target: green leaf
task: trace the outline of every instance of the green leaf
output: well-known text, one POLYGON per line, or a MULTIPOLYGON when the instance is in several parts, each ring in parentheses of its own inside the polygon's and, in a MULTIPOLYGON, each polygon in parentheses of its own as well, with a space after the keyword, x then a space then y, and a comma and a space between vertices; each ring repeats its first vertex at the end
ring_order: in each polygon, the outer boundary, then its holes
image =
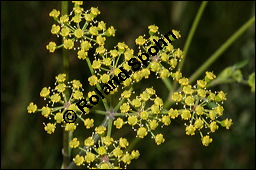
POLYGON ((255 92, 255 72, 251 73, 251 75, 249 75, 248 79, 248 83, 251 88, 251 92, 255 92))

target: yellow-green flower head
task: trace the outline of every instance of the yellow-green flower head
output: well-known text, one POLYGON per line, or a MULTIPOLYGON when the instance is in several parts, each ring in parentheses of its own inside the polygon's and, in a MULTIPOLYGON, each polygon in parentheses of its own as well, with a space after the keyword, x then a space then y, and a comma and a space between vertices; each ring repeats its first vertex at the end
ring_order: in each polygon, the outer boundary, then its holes
POLYGON ((90 14, 84 14, 84 16, 85 20, 89 22, 93 20, 95 17, 94 15, 90 14))
POLYGON ((159 70, 160 70, 161 67, 159 63, 154 61, 150 63, 150 67, 151 71, 156 72, 159 70))
POLYGON ((105 34, 107 36, 113 36, 114 38, 115 34, 115 30, 116 31, 114 27, 112 26, 108 28, 105 34))
POLYGON ((89 28, 89 33, 93 35, 97 35, 98 33, 98 27, 94 26, 93 26, 89 28))
POLYGON ((214 99, 218 102, 226 100, 226 94, 222 91, 221 91, 216 95, 216 99, 214 99))
POLYGON ((131 153, 132 160, 133 159, 137 159, 140 155, 139 151, 137 150, 133 150, 131 153))
POLYGON ((103 146, 102 146, 97 149, 97 153, 100 155, 105 155, 106 153, 107 152, 105 147, 103 146))
POLYGON ((181 78, 180 80, 179 78, 179 83, 184 86, 188 85, 189 83, 189 82, 188 78, 181 78))
POLYGON ((114 125, 116 126, 117 129, 123 128, 121 127, 125 124, 124 123, 123 119, 119 118, 118 118, 114 121, 114 125))
POLYGON ((150 97, 150 94, 145 91, 144 92, 140 94, 140 98, 144 101, 148 101, 150 97))
POLYGON ((73 160, 76 165, 78 166, 82 165, 84 161, 84 157, 79 155, 76 155, 76 156, 73 160))
POLYGON ((142 76, 147 79, 148 77, 149 79, 150 72, 151 71, 147 68, 144 68, 140 71, 142 76))
POLYGON ((188 120, 191 116, 191 114, 189 110, 182 110, 181 118, 184 120, 188 120))
POLYGON ((81 44, 81 48, 82 50, 87 51, 92 47, 90 42, 86 41, 82 41, 81 44))
POLYGON ((211 120, 215 120, 217 115, 216 111, 214 110, 210 110, 209 112, 209 116, 211 120))
POLYGON ((44 128, 47 133, 50 134, 54 133, 55 129, 56 128, 54 124, 50 123, 48 123, 44 128))
POLYGON ((102 62, 102 64, 107 65, 105 66, 110 66, 112 62, 112 59, 108 57, 106 58, 104 58, 102 62))
POLYGON ((59 75, 55 77, 58 83, 59 82, 60 83, 65 81, 66 79, 66 74, 62 73, 64 74, 59 74, 59 75))
POLYGON ((221 116, 223 115, 224 108, 220 105, 219 105, 214 109, 220 117, 221 116))
POLYGON ((50 91, 48 88, 45 87, 41 90, 40 95, 42 97, 47 97, 49 95, 50 91))
POLYGON ((129 48, 128 47, 124 53, 125 60, 128 61, 135 56, 132 55, 134 54, 134 50, 129 48))
POLYGON ((106 51, 106 48, 105 50, 104 46, 98 46, 100 47, 96 48, 96 53, 101 54, 99 55, 103 55, 106 51))
POLYGON ((61 99, 60 95, 57 93, 55 94, 53 94, 50 98, 53 103, 56 103, 60 101, 61 99))
POLYGON ((74 32, 75 37, 78 38, 82 38, 84 34, 83 30, 81 29, 76 29, 74 32))
POLYGON ((160 71, 160 76, 163 80, 164 79, 170 76, 170 73, 168 69, 164 69, 160 71))
POLYGON ((60 15, 60 11, 58 11, 55 9, 53 9, 49 14, 50 17, 56 18, 60 15))
POLYGON ((124 93, 121 94, 121 97, 125 98, 129 98, 131 95, 131 91, 130 90, 126 90, 122 92, 124 93))
POLYGON ((101 30, 105 30, 106 28, 106 23, 103 22, 105 21, 101 21, 99 22, 98 23, 98 29, 101 30))
POLYGON ((176 119, 174 118, 178 117, 179 113, 177 109, 173 109, 171 108, 168 113, 168 116, 172 118, 172 119, 176 119))
POLYGON ((197 105, 195 109, 196 113, 196 114, 200 116, 200 115, 204 114, 204 108, 202 106, 198 105, 197 105))
POLYGON ((73 93, 73 95, 74 99, 79 100, 83 98, 83 93, 81 91, 77 90, 76 89, 73 93))
POLYGON ((84 144, 85 146, 89 147, 94 145, 94 141, 92 137, 87 137, 89 138, 85 139, 84 144))
POLYGON ((65 131, 68 131, 73 132, 76 128, 76 127, 75 123, 67 123, 65 127, 65 131))
POLYGON ((202 137, 201 141, 202 139, 202 143, 204 146, 208 146, 212 141, 212 138, 211 138, 207 135, 203 137, 202 137))
POLYGON ((137 124, 138 121, 137 116, 131 115, 133 116, 129 116, 128 119, 128 124, 133 126, 137 124))
POLYGON ((218 128, 218 126, 216 122, 214 121, 212 122, 211 122, 209 126, 211 131, 211 132, 215 132, 218 128))
POLYGON ((37 109, 37 105, 32 102, 28 105, 27 109, 28 113, 34 113, 37 109))
POLYGON ((82 87, 82 85, 80 81, 78 80, 73 80, 72 83, 73 88, 77 89, 82 87))
POLYGON ((119 146, 123 148, 126 148, 129 144, 129 143, 126 138, 122 138, 122 136, 119 140, 119 146))
POLYGON ((96 16, 101 13, 100 12, 98 9, 99 8, 91 7, 91 14, 94 14, 92 15, 96 16))
POLYGON ((158 26, 152 25, 151 25, 149 26, 148 27, 150 36, 151 35, 155 34, 158 30, 158 26))
POLYGON ((142 138, 144 138, 148 133, 147 129, 144 127, 140 127, 137 131, 137 137, 142 138))
POLYGON ((124 52, 125 49, 129 47, 124 43, 123 42, 119 42, 117 46, 118 47, 118 51, 124 52))
POLYGON ((122 161, 126 164, 130 164, 131 160, 132 159, 130 154, 129 153, 125 153, 122 158, 122 161))
POLYGON ((57 113, 56 114, 54 118, 56 121, 56 123, 60 123, 63 122, 64 118, 63 120, 63 114, 59 112, 57 113))
POLYGON ((185 98, 185 101, 186 105, 191 106, 195 105, 194 104, 194 98, 191 96, 189 96, 185 98))
POLYGON ((110 55, 114 58, 118 56, 119 54, 120 53, 116 50, 110 50, 110 55))
POLYGON ((158 124, 157 120, 153 119, 155 120, 150 120, 149 125, 151 130, 155 130, 158 126, 158 124))
POLYGON ((64 15, 60 17, 60 23, 66 23, 70 20, 69 19, 68 15, 64 15))
POLYGON ((130 108, 129 104, 125 103, 123 103, 120 107, 121 114, 122 113, 127 113, 128 112, 130 108))
POLYGON ((103 169, 110 169, 111 164, 107 163, 103 163, 99 165, 101 166, 98 168, 103 169))
POLYGON ((224 127, 226 127, 226 129, 229 129, 230 127, 233 123, 232 124, 232 119, 230 119, 226 118, 225 120, 221 121, 221 125, 224 127))
POLYGON ((205 88, 207 84, 207 82, 203 80, 197 80, 197 86, 201 88, 205 88))
POLYGON ((160 113, 160 109, 158 105, 154 104, 150 107, 150 108, 153 114, 159 114, 160 113))
POLYGON ((63 44, 65 49, 72 49, 74 47, 74 43, 72 39, 65 39, 63 44))
POLYGON ((97 76, 93 75, 89 77, 88 80, 90 85, 93 86, 97 84, 98 83, 98 79, 97 76))
POLYGON ((206 98, 207 91, 203 89, 199 89, 198 88, 197 93, 199 96, 204 98, 205 96, 206 98))
MULTIPOLYGON (((54 88, 60 93, 61 93, 65 91, 66 85, 63 83, 61 83, 59 84, 54 88)), ((49 90, 49 89, 48 88, 48 90, 49 90)))
POLYGON ((190 94, 190 95, 195 91, 193 90, 191 85, 186 85, 188 86, 184 86, 182 91, 186 94, 190 94))
POLYGON ((79 5, 79 6, 83 4, 83 1, 73 1, 71 2, 75 4, 73 5, 79 5))
POLYGON ((173 59, 170 59, 169 63, 171 67, 171 69, 177 68, 176 67, 178 63, 178 60, 175 58, 171 58, 173 59))
POLYGON ((214 93, 210 92, 208 98, 210 100, 215 101, 216 97, 216 95, 214 93))
POLYGON ((49 52, 53 53, 55 51, 56 47, 56 43, 54 42, 50 42, 46 47, 48 51, 49 49, 49 52))
POLYGON ((99 69, 101 66, 101 61, 99 60, 94 60, 92 66, 93 69, 99 69))
POLYGON ((162 144, 165 140, 162 134, 160 133, 159 135, 158 133, 155 137, 155 141, 157 145, 158 145, 162 144))
POLYGON ((86 126, 86 129, 92 128, 94 125, 94 120, 89 118, 87 118, 84 122, 84 126, 86 126))
POLYGON ((49 107, 45 107, 45 106, 40 110, 42 110, 41 114, 45 117, 48 118, 51 112, 51 109, 49 107))
POLYGON ((78 138, 73 138, 69 143, 70 148, 77 148, 80 144, 80 142, 76 139, 78 138))
POLYGON ((92 152, 87 152, 85 156, 85 161, 90 164, 92 162, 96 159, 96 158, 95 154, 91 153, 92 152))
POLYGON ((67 27, 63 27, 61 30, 60 35, 64 37, 68 36, 70 33, 70 29, 67 27))
POLYGON ((70 105, 67 109, 68 110, 73 110, 75 112, 79 111, 78 110, 78 108, 76 104, 74 103, 70 105))
POLYGON ((143 37, 144 36, 139 36, 135 41, 136 44, 139 45, 144 45, 146 41, 143 37))
POLYGON ((195 132, 196 128, 192 125, 190 125, 186 127, 186 134, 189 135, 195 135, 195 132))
POLYGON ((102 126, 99 126, 95 128, 96 133, 100 135, 101 134, 102 134, 106 131, 106 127, 102 126))
POLYGON ((161 120, 164 125, 167 126, 171 123, 170 117, 165 115, 166 116, 163 116, 161 120))
POLYGON ((105 136, 107 137, 102 137, 102 142, 107 146, 111 145, 114 140, 112 140, 114 139, 109 136, 105 136))
POLYGON ((140 112, 140 118, 144 120, 145 120, 149 117, 149 113, 147 111, 144 111, 140 112))
POLYGON ((60 26, 58 25, 53 24, 51 29, 51 33, 54 34, 58 34, 60 30, 60 26))
POLYGON ((72 21, 74 21, 76 23, 80 23, 82 19, 81 20, 81 15, 78 14, 76 15, 73 17, 72 16, 72 21))
POLYGON ((179 58, 183 58, 183 52, 178 48, 173 54, 173 56, 179 58))
POLYGON ((196 121, 194 123, 194 127, 198 129, 202 129, 204 124, 204 121, 199 118, 200 119, 196 119, 196 121))
POLYGON ((132 105, 134 105, 136 107, 140 107, 141 106, 141 102, 140 99, 137 98, 132 100, 132 105))
POLYGON ((161 53, 161 60, 167 62, 169 59, 169 55, 165 53, 161 53))
POLYGON ((73 9, 76 15, 82 13, 84 9, 78 6, 75 6, 73 9))
POLYGON ((172 100, 176 102, 180 102, 182 98, 182 95, 180 93, 176 92, 172 95, 172 100))
POLYGON ((117 157, 121 157, 123 155, 123 151, 119 148, 121 147, 117 147, 112 151, 114 156, 117 157))
POLYGON ((106 38, 101 36, 102 35, 98 35, 96 39, 96 42, 100 45, 104 45, 105 43, 106 38))
POLYGON ((212 80, 216 78, 216 76, 212 73, 214 72, 208 72, 207 70, 206 74, 205 79, 206 82, 210 82, 212 80))
POLYGON ((182 73, 180 71, 176 71, 176 72, 171 74, 171 75, 174 79, 178 80, 182 77, 182 73))
POLYGON ((110 79, 110 75, 108 74, 105 74, 101 75, 100 79, 102 83, 107 83, 110 79))
POLYGON ((155 90, 152 88, 146 88, 146 92, 151 95, 154 95, 155 94, 155 90))

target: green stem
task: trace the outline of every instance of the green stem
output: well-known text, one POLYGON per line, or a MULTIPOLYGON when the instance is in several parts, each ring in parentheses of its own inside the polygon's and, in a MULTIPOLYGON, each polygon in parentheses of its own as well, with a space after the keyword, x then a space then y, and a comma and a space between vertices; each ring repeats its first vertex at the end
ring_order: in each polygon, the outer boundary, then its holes
POLYGON ((172 84, 169 77, 166 77, 168 78, 162 79, 162 80, 169 91, 170 93, 173 89, 172 84))
POLYGON ((193 22, 192 27, 190 30, 189 34, 184 46, 183 55, 182 61, 179 63, 178 68, 181 71, 186 57, 192 40, 194 36, 196 30, 198 26, 198 24, 201 18, 205 8, 208 2, 207 1, 203 1, 201 4, 201 5, 193 22))
MULTIPOLYGON (((71 139, 73 135, 72 136, 72 132, 65 131, 65 128, 63 128, 63 148, 62 152, 63 156, 63 162, 61 167, 62 169, 66 169, 68 166, 71 160, 71 148, 69 146, 69 142, 71 139)), ((66 75, 66 78, 68 82, 69 80, 69 60, 68 51, 66 49, 62 48, 63 64, 63 71, 66 75)), ((68 1, 61 1, 61 14, 64 15, 68 14, 68 1)), ((65 94, 67 96, 69 96, 69 93, 66 89, 65 94)))
POLYGON ((111 136, 112 127, 113 119, 112 117, 109 117, 108 126, 107 136, 111 136))
POLYGON ((255 16, 254 16, 250 19, 234 33, 218 50, 213 54, 211 56, 194 74, 189 78, 190 83, 194 82, 206 69, 218 59, 225 50, 241 36, 254 22, 255 20, 255 16))

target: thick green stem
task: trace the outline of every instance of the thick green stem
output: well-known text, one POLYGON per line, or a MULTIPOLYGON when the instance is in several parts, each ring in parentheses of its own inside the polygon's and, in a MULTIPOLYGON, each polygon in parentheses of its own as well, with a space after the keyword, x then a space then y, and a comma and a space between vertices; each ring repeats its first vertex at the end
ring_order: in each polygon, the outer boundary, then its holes
POLYGON ((254 16, 250 19, 234 33, 219 49, 213 54, 209 58, 194 74, 189 78, 189 82, 191 83, 195 81, 205 70, 219 58, 224 51, 228 49, 228 47, 238 39, 249 27, 253 24, 255 20, 255 16, 254 16))
MULTIPOLYGON (((63 162, 61 167, 62 169, 66 169, 68 166, 71 160, 71 148, 69 146, 69 142, 72 138, 73 135, 72 132, 65 131, 65 129, 63 129, 63 148, 62 152, 63 156, 63 162)), ((63 71, 66 75, 66 80, 69 81, 69 60, 68 51, 66 49, 62 48, 63 64, 63 71)), ((64 15, 68 14, 68 1, 61 1, 61 14, 64 15)), ((67 96, 69 96, 69 93, 66 89, 65 94, 67 96)))

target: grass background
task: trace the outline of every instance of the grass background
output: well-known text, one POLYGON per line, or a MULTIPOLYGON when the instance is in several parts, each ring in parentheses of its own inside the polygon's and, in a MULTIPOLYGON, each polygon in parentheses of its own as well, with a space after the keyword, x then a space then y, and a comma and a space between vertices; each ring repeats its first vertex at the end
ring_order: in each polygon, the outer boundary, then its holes
MULTIPOLYGON (((57 50, 54 54, 48 52, 45 47, 50 41, 55 41, 56 37, 50 34, 51 25, 55 22, 49 17, 49 13, 53 8, 60 9, 60 2, 51 1, 47 2, 37 1, 16 2, 12 1, 1 2, 1 168, 60 168, 62 160, 61 150, 62 146, 62 129, 57 128, 55 134, 49 135, 44 131, 42 122, 47 121, 38 114, 28 115, 26 109, 27 105, 32 101, 40 107, 45 104, 39 93, 43 87, 53 85, 55 76, 61 72, 62 65, 61 50, 57 50)), ((221 128, 213 136, 213 143, 208 147, 203 147, 198 134, 192 137, 185 135, 183 123, 176 122, 162 130, 167 142, 157 147, 151 139, 139 141, 135 148, 140 150, 141 154, 140 158, 132 162, 128 168, 255 168, 255 93, 251 93, 249 86, 235 83, 216 86, 212 89, 226 91, 228 100, 224 104, 226 116, 232 118, 234 123, 229 131, 221 128)), ((111 48, 120 41, 126 43, 132 48, 136 48, 134 41, 139 35, 147 34, 147 26, 153 24, 158 25, 163 35, 172 29, 180 30, 182 37, 174 43, 175 47, 183 49, 186 38, 201 2, 152 1, 148 2, 141 1, 135 2, 110 1, 106 2, 95 1, 85 1, 83 7, 88 10, 91 6, 99 7, 101 14, 98 19, 106 22, 108 27, 112 25, 117 29, 116 36, 107 40, 107 47, 111 48)), ((188 77, 228 38, 255 13, 255 3, 246 1, 236 2, 224 2, 209 2, 207 5, 193 40, 184 65, 183 74, 188 77)), ((248 30, 208 69, 216 74, 220 73, 224 69, 246 58, 249 62, 242 70, 244 79, 248 79, 249 74, 255 70, 255 25, 248 30)), ((88 70, 75 55, 70 55, 70 79, 79 79, 85 83, 89 74, 88 70)), ((156 85, 162 94, 167 93, 161 87, 156 85)))

